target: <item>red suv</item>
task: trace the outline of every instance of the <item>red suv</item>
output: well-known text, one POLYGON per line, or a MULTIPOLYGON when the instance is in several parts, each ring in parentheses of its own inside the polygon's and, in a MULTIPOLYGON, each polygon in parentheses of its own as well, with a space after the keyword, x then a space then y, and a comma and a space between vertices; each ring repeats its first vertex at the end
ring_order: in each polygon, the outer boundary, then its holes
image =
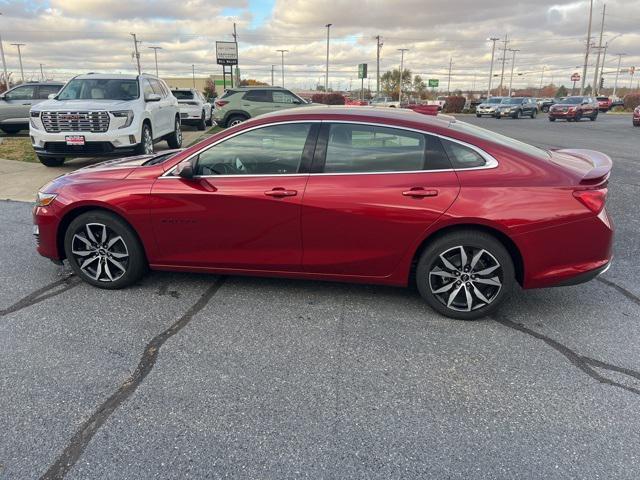
POLYGON ((592 121, 596 121, 599 110, 599 104, 593 97, 583 96, 571 96, 563 99, 558 103, 551 106, 548 113, 549 122, 558 119, 565 119, 568 121, 580 121, 583 117, 587 117, 592 121))
POLYGON ((264 115, 219 133, 181 152, 109 161, 58 178, 39 191, 34 217, 39 253, 56 261, 66 258, 76 274, 91 285, 114 290, 137 282, 147 269, 287 277, 406 286, 414 282, 427 303, 446 316, 471 320, 492 313, 517 282, 525 288, 575 284, 592 279, 610 265, 613 230, 605 205, 611 160, 602 153, 583 149, 546 151, 444 116, 427 116, 405 110, 338 107, 311 107, 264 115))
POLYGON ((612 105, 612 101, 609 97, 603 96, 597 96, 596 99, 598 103, 600 112, 606 112, 610 109, 612 105))

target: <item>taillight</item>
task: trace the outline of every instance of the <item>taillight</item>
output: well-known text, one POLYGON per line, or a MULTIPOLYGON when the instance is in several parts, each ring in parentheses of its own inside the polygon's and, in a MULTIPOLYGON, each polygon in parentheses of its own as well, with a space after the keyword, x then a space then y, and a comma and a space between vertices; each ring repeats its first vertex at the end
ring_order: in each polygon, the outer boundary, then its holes
POLYGON ((216 106, 216 107, 220 108, 229 103, 230 102, 222 100, 218 100, 214 102, 216 106))
POLYGON ((604 208, 606 200, 607 192, 607 188, 601 188, 603 189, 579 190, 573 191, 573 196, 585 206, 594 213, 598 213, 604 208))

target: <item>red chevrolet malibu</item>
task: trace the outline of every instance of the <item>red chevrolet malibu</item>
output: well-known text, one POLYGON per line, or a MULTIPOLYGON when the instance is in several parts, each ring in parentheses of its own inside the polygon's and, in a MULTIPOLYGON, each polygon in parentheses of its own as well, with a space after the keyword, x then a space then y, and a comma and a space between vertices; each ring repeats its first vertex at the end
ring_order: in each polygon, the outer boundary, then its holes
POLYGON ((77 275, 90 284, 112 290, 138 281, 147 269, 287 277, 406 286, 414 282, 427 303, 441 314, 460 319, 473 319, 492 313, 517 282, 525 288, 578 284, 594 277, 610 266, 613 231, 605 206, 611 159, 604 154, 584 149, 546 151, 444 116, 424 116, 411 111, 357 107, 311 107, 264 115, 226 130, 183 151, 108 161, 58 178, 39 191, 34 217, 39 253, 58 262, 66 258, 77 275))

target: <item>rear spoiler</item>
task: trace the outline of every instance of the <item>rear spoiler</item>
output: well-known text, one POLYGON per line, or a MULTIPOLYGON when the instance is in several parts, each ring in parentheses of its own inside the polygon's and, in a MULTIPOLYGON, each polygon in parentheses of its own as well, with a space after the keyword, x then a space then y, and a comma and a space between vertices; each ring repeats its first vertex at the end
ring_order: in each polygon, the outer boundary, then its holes
POLYGON ((598 151, 582 149, 561 149, 556 152, 573 156, 586 161, 591 165, 591 168, 585 169, 580 183, 592 184, 598 181, 606 179, 609 175, 613 165, 612 159, 607 155, 598 151))

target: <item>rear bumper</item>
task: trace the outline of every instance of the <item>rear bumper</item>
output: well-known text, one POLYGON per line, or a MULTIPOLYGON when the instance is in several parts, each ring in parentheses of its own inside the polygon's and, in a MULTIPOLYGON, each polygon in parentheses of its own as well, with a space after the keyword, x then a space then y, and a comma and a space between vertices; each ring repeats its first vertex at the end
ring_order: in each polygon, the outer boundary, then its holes
POLYGON ((570 286, 585 283, 591 280, 604 273, 612 266, 613 260, 610 261, 598 268, 579 274, 574 277, 568 279, 557 284, 556 286, 570 286))

